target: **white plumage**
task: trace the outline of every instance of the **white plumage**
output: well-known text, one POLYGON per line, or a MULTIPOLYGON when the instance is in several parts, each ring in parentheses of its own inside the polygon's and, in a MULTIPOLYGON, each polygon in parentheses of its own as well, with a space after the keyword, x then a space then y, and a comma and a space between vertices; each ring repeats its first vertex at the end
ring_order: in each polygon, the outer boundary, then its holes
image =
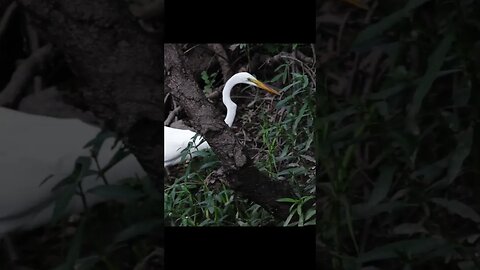
MULTIPOLYGON (((164 130, 165 138, 167 138, 164 142, 164 150, 165 154, 164 166, 169 166, 177 164, 181 162, 181 151, 187 148, 189 142, 193 142, 193 137, 197 134, 189 130, 178 129, 164 126, 164 130), (172 157, 171 153, 176 153, 172 157)), ((207 142, 201 143, 201 137, 197 136, 193 145, 192 144, 192 149, 196 149, 201 150, 210 148, 207 142)))
MULTIPOLYGON (((71 174, 77 157, 90 155, 88 149, 84 149, 85 144, 94 138, 100 130, 99 128, 86 124, 76 119, 62 119, 28 114, 0 107, 0 235, 18 229, 30 229, 49 222, 54 208, 52 189, 59 181, 71 174), (50 175, 53 175, 41 186, 42 181, 50 175)), ((130 155, 107 172, 106 177, 112 184, 128 177, 142 176, 146 174, 134 156, 130 155)), ((104 143, 98 157, 100 166, 105 166, 120 146, 113 149, 114 139, 109 137, 104 143)), ((84 179, 83 185, 84 191, 104 183, 94 176, 90 176, 84 179)), ((68 211, 77 212, 83 210, 83 205, 79 196, 74 196, 68 211)), ((87 201, 90 206, 103 200, 103 199, 87 192, 87 201)), ((96 169, 92 163, 91 169, 96 169)))

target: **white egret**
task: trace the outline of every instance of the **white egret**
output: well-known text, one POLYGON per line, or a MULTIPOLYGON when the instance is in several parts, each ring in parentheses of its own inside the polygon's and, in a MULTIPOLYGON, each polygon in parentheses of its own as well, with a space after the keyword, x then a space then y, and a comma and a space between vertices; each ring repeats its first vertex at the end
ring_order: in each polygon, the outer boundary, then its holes
MULTIPOLYGON (((191 141, 195 147, 196 145, 198 150, 206 149, 210 148, 207 142, 199 143, 203 140, 202 137, 191 131, 172 128, 164 126, 164 166, 171 166, 180 163, 181 159, 181 153, 188 145, 191 141)), ((246 72, 241 72, 232 76, 226 83, 222 92, 222 100, 227 109, 227 114, 224 120, 227 125, 231 127, 235 118, 237 106, 231 99, 230 94, 233 87, 238 84, 246 84, 254 86, 276 95, 280 94, 271 87, 258 80, 252 75, 246 72)))
MULTIPOLYGON (((0 239, 2 234, 21 229, 25 230, 34 228, 50 221, 54 207, 54 195, 51 190, 60 181, 71 174, 77 157, 82 156, 89 156, 89 150, 84 148, 84 145, 96 136, 101 129, 75 119, 61 119, 24 113, 0 107, 0 239), (52 176, 42 184, 43 179, 52 176)), ((105 175, 110 184, 115 184, 120 180, 129 177, 142 176, 146 174, 134 156, 130 155, 111 168, 105 175)), ((98 159, 100 166, 105 166, 120 146, 111 149, 114 144, 114 138, 105 140, 99 152, 98 159)), ((95 176, 89 176, 83 179, 82 186, 85 191, 104 183, 95 176)), ((80 196, 74 196, 67 209, 71 212, 78 212, 84 209, 80 196)), ((104 200, 91 193, 86 192, 86 200, 89 206, 104 200)), ((93 163, 91 169, 96 169, 93 163)))

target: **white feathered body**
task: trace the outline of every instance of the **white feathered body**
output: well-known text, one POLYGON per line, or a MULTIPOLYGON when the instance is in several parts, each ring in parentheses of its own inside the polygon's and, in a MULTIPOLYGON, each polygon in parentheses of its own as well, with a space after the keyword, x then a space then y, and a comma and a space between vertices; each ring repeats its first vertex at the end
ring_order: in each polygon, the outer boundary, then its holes
POLYGON ((164 134, 165 138, 164 143, 164 166, 168 166, 180 163, 183 150, 187 148, 190 142, 192 143, 192 150, 193 154, 198 150, 208 149, 210 147, 206 141, 202 142, 202 137, 198 135, 195 137, 196 133, 189 130, 178 129, 164 126, 164 134))
MULTIPOLYGON (((90 156, 89 150, 84 148, 85 144, 94 138, 100 130, 99 128, 86 124, 76 119, 62 119, 28 114, 0 107, 0 234, 19 229, 30 229, 49 222, 53 212, 54 205, 51 189, 60 181, 72 173, 76 159, 80 156, 90 156), (42 184, 40 183, 51 175, 47 181, 42 184)), ((130 155, 117 164, 107 172, 106 177, 112 184, 129 177, 142 176, 146 174, 134 156, 130 155)), ((113 150, 114 138, 109 138, 104 143, 98 157, 100 166, 105 166, 120 146, 120 144, 113 150)), ((104 183, 95 176, 90 176, 83 180, 84 191, 104 183)), ((83 210, 83 205, 79 196, 74 196, 69 207, 70 212, 77 212, 83 210)), ((103 199, 87 192, 87 202, 91 205, 99 202, 103 199)), ((92 161, 91 169, 97 169, 92 161)))

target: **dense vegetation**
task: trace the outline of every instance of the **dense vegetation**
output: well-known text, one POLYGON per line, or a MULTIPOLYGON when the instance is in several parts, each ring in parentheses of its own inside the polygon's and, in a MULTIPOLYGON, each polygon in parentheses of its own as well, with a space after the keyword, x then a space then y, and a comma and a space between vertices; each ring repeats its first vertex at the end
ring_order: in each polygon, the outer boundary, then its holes
POLYGON ((317 11, 317 46, 319 110, 317 125, 319 182, 318 213, 317 261, 319 268, 336 269, 480 269, 480 216, 479 147, 480 139, 479 118, 480 96, 479 92, 480 66, 480 3, 476 1, 412 1, 367 1, 368 10, 339 1, 321 1, 317 11))

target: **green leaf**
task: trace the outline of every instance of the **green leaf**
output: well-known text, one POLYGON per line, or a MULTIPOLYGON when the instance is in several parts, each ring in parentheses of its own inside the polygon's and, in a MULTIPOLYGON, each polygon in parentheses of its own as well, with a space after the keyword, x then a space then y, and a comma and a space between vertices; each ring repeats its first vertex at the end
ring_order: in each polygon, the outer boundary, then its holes
POLYGON ((98 156, 98 154, 105 140, 111 137, 115 138, 116 136, 116 134, 112 132, 105 130, 101 130, 95 137, 95 138, 88 142, 84 147, 84 148, 91 147, 92 154, 94 157, 98 156))
POLYGON ((428 67, 418 86, 416 90, 411 104, 408 112, 407 123, 410 129, 414 134, 418 133, 418 128, 415 122, 415 117, 419 112, 424 98, 430 89, 433 82, 437 77, 443 64, 445 58, 454 40, 454 35, 451 31, 444 36, 444 37, 433 53, 429 57, 428 63, 428 67))
POLYGON ((108 163, 103 169, 102 167, 102 173, 104 174, 110 169, 129 155, 130 155, 130 152, 124 147, 122 147, 118 149, 108 163))
POLYGON ((448 200, 441 198, 432 198, 431 201, 445 208, 450 212, 458 215, 464 218, 469 219, 477 223, 480 223, 480 215, 472 208, 459 201, 455 200, 448 200))
POLYGON ((292 218, 293 218, 294 214, 295 213, 290 213, 286 220, 284 221, 283 225, 284 227, 289 225, 292 218))
POLYGON ((445 178, 433 184, 429 189, 438 188, 443 188, 449 186, 457 177, 461 171, 464 160, 469 156, 471 149, 473 141, 473 128, 471 125, 468 129, 458 134, 457 139, 457 144, 456 148, 450 156, 449 159, 447 175, 445 178))
POLYGON ((443 239, 431 238, 426 238, 424 239, 417 239, 400 241, 388 244, 374 249, 365 253, 361 254, 358 258, 361 263, 365 263, 374 261, 397 258, 403 253, 406 253, 411 255, 416 256, 429 252, 446 244, 447 243, 443 239))
POLYGON ((461 169, 463 163, 470 153, 473 141, 473 127, 471 126, 465 131, 460 133, 457 138, 457 146, 450 159, 447 176, 447 183, 449 184, 453 182, 453 181, 458 175, 461 169))
POLYGON ((74 184, 70 184, 69 186, 62 189, 60 194, 59 194, 57 199, 55 201, 54 210, 51 219, 51 223, 55 223, 63 217, 66 212, 68 206, 70 202, 75 195, 76 187, 77 189, 77 185, 75 182, 74 184))
POLYGON ((142 192, 137 190, 132 187, 125 185, 101 185, 93 188, 87 191, 88 192, 107 199, 120 200, 136 200, 141 198, 146 195, 142 192))
POLYGON ((41 186, 54 176, 55 175, 51 174, 49 175, 42 180, 39 185, 40 186, 41 186))
POLYGON ((69 266, 73 267, 77 258, 78 258, 80 254, 81 246, 83 240, 83 236, 86 220, 86 218, 84 218, 77 229, 76 233, 71 243, 71 245, 68 252, 66 260, 66 265, 69 266))
POLYGON ((352 47, 359 47, 363 45, 368 41, 382 35, 384 32, 392 27, 405 17, 409 15, 410 11, 411 11, 429 1, 430 0, 410 0, 405 7, 387 16, 380 21, 368 27, 359 34, 353 43, 352 47))
POLYGON ((379 203, 384 199, 385 199, 390 189, 395 171, 396 167, 392 166, 385 166, 380 169, 380 174, 368 202, 369 205, 375 205, 379 203))
POLYGON ((207 72, 206 71, 202 71, 201 73, 201 77, 205 84, 208 84, 209 80, 209 76, 207 72))
POLYGON ((73 183, 78 183, 85 177, 95 174, 94 172, 89 170, 92 162, 91 158, 86 156, 81 156, 76 159, 72 173, 57 183, 52 189, 54 191, 59 189, 64 186, 67 186, 73 183))
POLYGON ((406 89, 407 89, 408 83, 404 82, 401 82, 397 83, 393 86, 373 93, 368 96, 368 99, 375 100, 384 100, 392 96, 399 94, 406 89))
POLYGON ((302 166, 303 167, 289 168, 278 173, 277 176, 292 175, 302 175, 308 172, 306 168, 302 166))
POLYGON ((77 229, 76 233, 72 241, 67 255, 66 260, 62 265, 54 269, 57 270, 68 270, 77 269, 76 267, 75 269, 75 264, 80 254, 82 241, 83 241, 83 236, 85 224, 86 219, 84 218, 77 229))
POLYGON ((356 240, 355 231, 353 227, 353 220, 351 212, 352 212, 350 204, 345 196, 342 196, 340 200, 342 202, 344 210, 345 210, 345 218, 352 242, 356 252, 358 253, 360 249, 356 240))
MULTIPOLYGON (((281 108, 286 106, 286 104, 292 100, 293 100, 295 96, 294 95, 290 95, 285 98, 284 98, 278 102, 275 106, 276 109, 281 109, 281 108)), ((291 88, 289 87, 287 87, 282 90, 282 91, 286 91, 288 89, 286 88, 291 88)), ((293 84, 291 85, 289 86, 291 86, 295 85, 293 84)))
POLYGON ((297 202, 297 200, 292 198, 281 198, 276 200, 279 202, 297 203, 295 202, 297 202))
POLYGON ((200 171, 210 168, 212 168, 220 164, 220 161, 216 160, 216 161, 207 162, 203 163, 202 164, 199 169, 200 171))
POLYGON ((89 169, 91 164, 91 158, 83 156, 79 156, 76 160, 73 172, 68 176, 62 180, 51 189, 56 192, 57 200, 56 198, 55 203, 54 210, 52 215, 51 222, 53 223, 57 222, 65 213, 70 202, 75 194, 77 188, 83 178, 92 174, 89 169))
POLYGON ((393 229, 393 233, 399 235, 408 235, 410 236, 416 233, 427 233, 427 231, 421 224, 415 223, 403 223, 397 226, 393 229))
POLYGON ((423 178, 422 180, 427 181, 425 182, 430 182, 441 176, 444 172, 448 165, 448 157, 445 157, 431 164, 425 165, 424 167, 420 168, 412 173, 410 177, 417 178, 423 178))
POLYGON ((297 132, 297 128, 299 123, 305 115, 305 113, 308 108, 309 103, 305 103, 302 107, 298 113, 298 115, 295 120, 294 125, 293 123, 292 129, 295 135, 297 132))
POLYGON ((316 212, 316 209, 314 208, 307 210, 307 212, 305 216, 305 220, 307 221, 311 219, 311 218, 315 216, 316 212))

